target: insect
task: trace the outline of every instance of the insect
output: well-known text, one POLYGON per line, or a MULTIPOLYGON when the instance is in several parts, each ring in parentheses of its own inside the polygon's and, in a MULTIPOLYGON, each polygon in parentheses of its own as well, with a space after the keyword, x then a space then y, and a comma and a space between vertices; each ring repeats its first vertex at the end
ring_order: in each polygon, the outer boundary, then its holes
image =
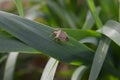
POLYGON ((52 33, 56 36, 54 37, 57 41, 58 40, 65 42, 69 41, 68 35, 65 33, 67 32, 65 32, 60 29, 56 30, 52 33))

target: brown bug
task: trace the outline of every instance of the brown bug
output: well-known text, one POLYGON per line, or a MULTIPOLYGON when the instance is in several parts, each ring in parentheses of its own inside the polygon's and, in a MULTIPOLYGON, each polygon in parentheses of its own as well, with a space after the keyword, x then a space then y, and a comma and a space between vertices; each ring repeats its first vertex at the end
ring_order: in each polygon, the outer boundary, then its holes
POLYGON ((60 29, 56 30, 52 33, 56 36, 54 37, 57 41, 58 40, 65 42, 69 41, 68 35, 65 33, 67 32, 65 32, 60 29))

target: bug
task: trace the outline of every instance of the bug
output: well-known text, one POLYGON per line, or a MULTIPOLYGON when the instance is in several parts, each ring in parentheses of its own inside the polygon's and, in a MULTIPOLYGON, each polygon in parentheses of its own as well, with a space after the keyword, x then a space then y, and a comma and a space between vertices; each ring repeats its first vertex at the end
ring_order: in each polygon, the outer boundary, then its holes
POLYGON ((67 32, 65 32, 60 29, 56 30, 53 32, 53 35, 55 35, 54 39, 57 40, 59 40, 65 42, 69 41, 68 35, 65 33, 67 32))

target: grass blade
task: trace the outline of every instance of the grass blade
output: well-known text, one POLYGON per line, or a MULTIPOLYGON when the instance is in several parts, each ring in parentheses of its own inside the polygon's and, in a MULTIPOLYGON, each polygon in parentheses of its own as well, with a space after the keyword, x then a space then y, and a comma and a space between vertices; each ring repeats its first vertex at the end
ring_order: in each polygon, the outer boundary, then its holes
POLYGON ((111 41, 109 38, 105 37, 106 38, 103 38, 100 42, 96 51, 92 65, 91 71, 90 72, 89 79, 87 80, 97 80, 97 78, 99 74, 103 64, 105 60, 105 58, 107 54, 108 49, 111 41))
POLYGON ((4 56, 0 58, 0 65, 6 58, 7 60, 7 55, 4 55, 4 56))
POLYGON ((23 0, 15 0, 15 1, 17 8, 18 11, 20 16, 23 17, 24 17, 24 13, 22 3, 23 0))
POLYGON ((112 40, 119 46, 120 46, 120 23, 112 20, 110 20, 103 26, 104 27, 99 30, 98 31, 103 34, 110 38, 112 40))
POLYGON ((78 67, 74 72, 72 76, 71 80, 81 80, 82 77, 87 68, 87 67, 83 65, 79 67, 78 67))
POLYGON ((94 37, 87 37, 80 40, 81 43, 89 43, 93 44, 97 46, 98 44, 98 39, 94 37))
POLYGON ((98 32, 92 30, 88 30, 74 29, 68 29, 62 28, 68 35, 74 38, 79 41, 80 40, 87 37, 93 37, 100 38, 101 36, 102 35, 98 32))
POLYGON ((55 73, 58 65, 59 61, 55 60, 57 59, 51 58, 50 58, 46 66, 45 67, 40 80, 53 80, 54 78, 55 73))
POLYGON ((102 27, 102 22, 98 16, 96 11, 94 1, 92 0, 87 0, 87 2, 91 11, 92 14, 94 18, 97 25, 98 29, 102 27))
MULTIPOLYGON (((104 27, 99 30, 99 32, 107 36, 108 37, 112 40, 118 45, 120 46, 120 39, 119 36, 120 36, 120 31, 119 30, 120 30, 120 27, 119 26, 120 26, 120 23, 117 22, 112 20, 109 21, 103 26, 104 27)), ((96 61, 99 61, 99 58, 101 57, 100 54, 99 50, 102 51, 102 50, 100 50, 100 47, 98 47, 98 48, 95 55, 95 58, 94 57, 93 66, 92 67, 90 75, 89 80, 96 80, 97 77, 99 73, 100 72, 101 66, 102 66, 104 59, 106 55, 105 52, 103 52, 105 54, 102 56, 103 59, 101 59, 101 61, 99 63, 97 62, 97 63, 95 63, 95 59, 96 61), (97 67, 95 68, 95 67, 97 67), (100 63, 101 63, 101 64, 100 63)), ((103 39, 100 43, 99 46, 101 46, 101 49, 104 48, 103 51, 107 51, 108 46, 109 48, 110 40, 109 39, 103 39), (106 50, 104 50, 105 49, 103 46, 106 46, 106 50), (107 44, 107 45, 104 45, 104 44, 107 44), (103 45, 102 44, 103 44, 103 45)), ((119 75, 119 74, 117 74, 118 72, 116 73, 116 75, 119 75)), ((102 52, 101 53, 102 54, 102 52)))
POLYGON ((10 53, 7 60, 4 73, 4 77, 3 80, 13 80, 13 72, 14 74, 16 60, 19 53, 17 52, 10 52, 10 53))
MULTIPOLYGON (((84 30, 91 29, 93 26, 95 22, 93 17, 90 11, 88 11, 86 19, 84 24, 82 28, 84 30)), ((99 7, 96 8, 97 15, 99 15, 101 8, 99 7)))

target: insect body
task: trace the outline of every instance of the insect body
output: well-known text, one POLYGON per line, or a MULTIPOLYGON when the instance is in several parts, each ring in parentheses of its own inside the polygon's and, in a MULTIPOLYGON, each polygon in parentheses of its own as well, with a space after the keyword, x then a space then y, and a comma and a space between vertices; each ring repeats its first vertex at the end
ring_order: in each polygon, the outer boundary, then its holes
POLYGON ((65 42, 69 41, 68 35, 63 31, 60 29, 55 31, 52 33, 56 36, 54 37, 57 41, 58 40, 65 42))

